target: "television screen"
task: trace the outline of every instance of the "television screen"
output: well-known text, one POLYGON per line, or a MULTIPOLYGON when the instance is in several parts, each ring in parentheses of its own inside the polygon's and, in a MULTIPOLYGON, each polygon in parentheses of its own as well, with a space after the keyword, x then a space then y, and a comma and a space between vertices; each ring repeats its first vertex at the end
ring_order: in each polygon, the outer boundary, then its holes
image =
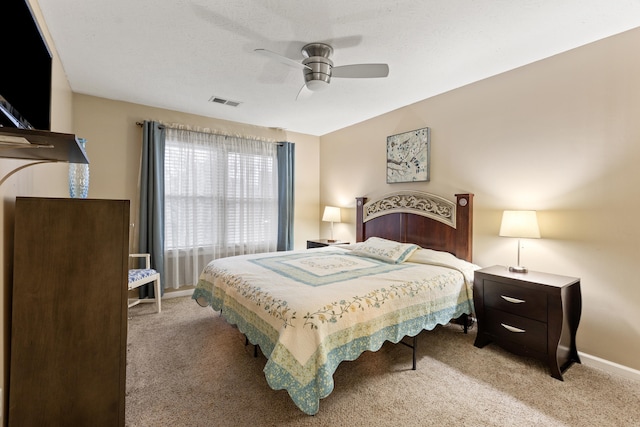
POLYGON ((51 84, 52 56, 33 14, 29 3, 25 0, 1 0, 0 5, 0 15, 4 23, 11 23, 12 30, 3 31, 3 47, 1 55, 0 76, 0 125, 5 126, 32 128, 50 131, 51 84), (16 119, 22 125, 15 125, 16 119))

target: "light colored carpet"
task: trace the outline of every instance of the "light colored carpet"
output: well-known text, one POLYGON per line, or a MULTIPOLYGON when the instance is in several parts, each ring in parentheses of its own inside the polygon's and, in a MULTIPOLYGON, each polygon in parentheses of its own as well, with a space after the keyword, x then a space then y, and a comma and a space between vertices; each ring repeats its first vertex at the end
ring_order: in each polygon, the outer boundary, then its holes
POLYGON ((576 364, 564 374, 564 381, 553 379, 542 362, 513 355, 492 344, 480 349, 473 346, 475 329, 465 336, 459 325, 449 325, 420 333, 418 345, 418 370, 411 370, 411 348, 387 343, 377 353, 365 352, 357 361, 341 363, 334 375, 335 390, 320 402, 320 412, 314 416, 305 415, 293 404, 286 391, 274 391, 268 387, 262 370, 266 360, 259 351, 257 359, 253 357, 253 345, 245 346, 244 336, 210 308, 202 308, 188 296, 164 300, 161 314, 156 314, 151 303, 130 308, 128 338, 126 426, 403 426, 640 426, 640 383, 614 376, 597 369, 576 364))

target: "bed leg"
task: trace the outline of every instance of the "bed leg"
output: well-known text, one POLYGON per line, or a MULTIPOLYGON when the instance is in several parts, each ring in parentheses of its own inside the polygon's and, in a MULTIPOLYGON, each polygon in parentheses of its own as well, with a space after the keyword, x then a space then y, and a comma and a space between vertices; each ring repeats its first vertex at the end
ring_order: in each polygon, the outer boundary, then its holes
MULTIPOLYGON (((254 344, 253 347, 254 345, 254 357, 256 357, 258 356, 257 351, 257 345, 254 344)), ((248 336, 247 338, 245 335, 245 346, 249 344, 248 336)))
POLYGON ((399 342, 399 344, 402 344, 408 347, 412 348, 412 363, 412 370, 416 370, 417 368, 417 343, 418 335, 417 335, 413 337, 413 342, 414 343, 410 344, 402 339, 399 342))
POLYGON ((416 370, 416 365, 417 367, 416 360, 417 341, 417 335, 413 337, 413 363, 412 370, 416 370))
POLYGON ((468 316, 467 314, 463 314, 463 321, 464 325, 463 330, 466 335, 468 332, 468 316))

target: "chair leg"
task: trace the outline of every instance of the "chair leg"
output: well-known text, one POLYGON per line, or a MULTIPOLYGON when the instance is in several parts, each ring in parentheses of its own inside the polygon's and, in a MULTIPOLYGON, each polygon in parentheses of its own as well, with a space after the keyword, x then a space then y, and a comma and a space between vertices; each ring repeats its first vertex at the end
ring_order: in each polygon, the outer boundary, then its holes
POLYGON ((159 278, 154 282, 155 288, 155 297, 156 303, 157 313, 161 313, 161 289, 160 280, 159 278))

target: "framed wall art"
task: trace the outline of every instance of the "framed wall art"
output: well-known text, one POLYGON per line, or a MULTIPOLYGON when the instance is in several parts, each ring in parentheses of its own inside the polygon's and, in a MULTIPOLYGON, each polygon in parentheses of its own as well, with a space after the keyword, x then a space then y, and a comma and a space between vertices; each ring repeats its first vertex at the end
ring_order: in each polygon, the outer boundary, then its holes
POLYGON ((387 137, 387 183, 398 183, 428 181, 430 180, 430 128, 423 128, 387 137))

